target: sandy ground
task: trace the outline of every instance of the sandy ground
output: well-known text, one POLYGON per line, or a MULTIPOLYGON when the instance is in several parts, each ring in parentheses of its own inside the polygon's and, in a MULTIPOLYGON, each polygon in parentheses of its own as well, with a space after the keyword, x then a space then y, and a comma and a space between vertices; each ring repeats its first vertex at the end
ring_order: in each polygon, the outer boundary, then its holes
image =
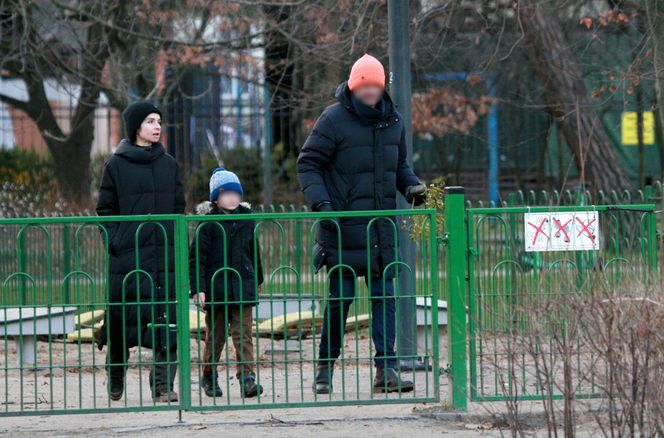
MULTIPOLYGON (((407 404, 383 405, 303 408, 297 409, 276 409, 192 412, 184 412, 179 422, 178 412, 117 413, 3 418, 0 422, 0 436, 32 438, 36 435, 51 437, 100 437, 111 436, 152 437, 213 436, 262 438, 267 437, 350 437, 360 434, 384 437, 457 437, 462 438, 511 436, 503 420, 496 420, 496 414, 504 413, 504 405, 497 403, 471 404, 469 413, 448 412, 439 404, 407 404)), ((522 405, 522 416, 527 419, 526 437, 547 437, 541 418, 541 405, 534 402, 522 405)), ((599 436, 593 422, 580 422, 576 428, 576 436, 582 438, 599 436)))
MULTIPOLYGON (((182 412, 183 422, 178 422, 178 411, 123 413, 108 412, 72 415, 43 415, 24 417, 9 416, 0 419, 0 435, 21 437, 44 436, 177 436, 194 433, 198 436, 249 436, 256 437, 279 436, 349 436, 359 432, 380 432, 380 436, 410 436, 421 433, 430 435, 438 420, 418 416, 417 410, 439 404, 415 404, 413 398, 432 398, 434 394, 433 375, 430 371, 411 372, 406 375, 415 381, 416 389, 412 394, 374 395, 370 388, 373 368, 369 359, 370 339, 364 334, 347 336, 344 348, 345 364, 335 370, 334 393, 330 396, 314 396, 311 390, 314 374, 314 342, 310 339, 303 341, 301 353, 273 355, 270 351, 283 349, 284 342, 260 339, 258 375, 265 392, 260 399, 242 400, 234 366, 218 366, 224 396, 218 399, 207 398, 199 388, 199 343, 192 339, 191 398, 194 412, 182 412), (403 404, 352 406, 331 406, 328 402, 396 401, 400 398, 403 404), (319 401, 319 406, 305 408, 269 409, 271 405, 283 403, 311 403, 319 401)), ((104 351, 99 351, 90 344, 65 344, 58 341, 37 343, 38 368, 33 370, 16 368, 16 344, 0 340, 0 368, 10 368, 0 378, 0 413, 10 414, 23 411, 48 413, 49 409, 68 410, 104 410, 128 407, 152 407, 148 378, 152 353, 148 350, 132 349, 124 400, 116 402, 108 401, 104 351), (139 356, 144 365, 137 364, 139 356)), ((233 360, 235 352, 231 343, 221 360, 233 360)), ((442 429, 432 435, 462 436, 442 429)), ((447 378, 442 376, 440 380, 443 392, 447 386, 447 378)), ((457 430, 467 433, 462 424, 457 430)))
MULTIPOLYGON (((0 341, 0 412, 11 413, 31 411, 63 410, 67 411, 146 407, 154 407, 149 384, 149 375, 153 359, 151 350, 133 348, 131 352, 125 393, 122 400, 115 402, 110 401, 107 394, 107 380, 105 362, 105 351, 100 351, 91 344, 66 344, 59 341, 37 343, 38 369, 17 369, 16 343, 0 341)), ((344 402, 395 399, 415 400, 432 399, 435 393, 432 371, 404 372, 404 377, 414 381, 417 389, 413 393, 384 395, 372 393, 372 381, 374 370, 369 359, 370 340, 361 333, 357 338, 347 335, 343 357, 345 362, 335 370, 333 395, 315 396, 311 391, 315 370, 313 363, 314 344, 311 339, 303 340, 301 351, 285 355, 281 353, 271 354, 270 350, 284 350, 284 342, 260 338, 257 376, 265 391, 260 398, 242 399, 234 365, 218 367, 220 385, 224 393, 223 397, 211 399, 200 390, 200 345, 195 339, 191 339, 191 402, 193 407, 207 409, 242 407, 289 403, 344 402)), ((235 351, 231 343, 222 356, 221 362, 234 362, 235 351)), ((444 387, 448 382, 443 375, 439 380, 444 387)), ((181 373, 180 369, 175 383, 177 390, 181 373)))
MULTIPOLYGON (((184 434, 200 436, 303 437, 347 437, 362 433, 387 437, 446 436, 460 437, 501 436, 508 432, 504 423, 496 422, 494 414, 504 412, 504 403, 474 403, 467 414, 448 412, 446 402, 419 403, 421 399, 434 398, 433 373, 424 371, 406 373, 415 383, 415 393, 389 395, 373 394, 371 388, 372 368, 368 359, 370 342, 365 334, 347 336, 344 349, 345 365, 335 370, 333 395, 314 398, 311 388, 314 376, 313 358, 314 344, 310 339, 303 341, 301 353, 289 354, 287 364, 283 355, 272 356, 268 350, 284 348, 281 341, 260 340, 259 377, 266 391, 260 399, 243 400, 240 396, 234 366, 219 368, 224 397, 212 400, 201 393, 199 385, 199 344, 192 338, 191 363, 191 391, 192 411, 182 412, 182 422, 177 410, 122 413, 107 410, 130 408, 149 409, 153 407, 148 381, 152 352, 147 350, 132 349, 132 364, 128 370, 125 397, 117 402, 108 401, 104 351, 99 351, 90 344, 73 344, 38 342, 39 367, 35 370, 16 370, 16 345, 0 339, 0 414, 10 414, 22 411, 47 413, 51 409, 70 411, 85 409, 94 413, 63 415, 9 416, 0 418, 0 436, 33 437, 111 436, 180 437, 184 434), (291 403, 310 404, 320 402, 315 407, 272 409, 275 404, 291 403), (390 404, 338 406, 334 402, 365 403, 372 401, 390 404)), ((443 373, 439 380, 442 400, 450 394, 447 378, 443 373)), ((530 428, 533 436, 547 436, 535 417, 530 428)), ((594 436, 593 426, 580 424, 578 436, 594 436)), ((221 361, 233 360, 235 352, 231 344, 221 361)), ((525 407, 536 415, 543 409, 534 402, 525 407)))
POLYGON ((115 415, 110 414, 57 417, 15 418, 3 419, 0 426, 0 436, 31 437, 35 435, 52 437, 65 436, 88 436, 92 437, 109 436, 179 437, 184 435, 206 437, 218 436, 233 437, 249 436, 253 438, 268 437, 349 437, 360 433, 384 437, 440 436, 473 437, 480 433, 486 436, 499 436, 497 431, 482 431, 470 428, 462 421, 450 421, 422 417, 413 412, 413 405, 395 405, 387 408, 383 406, 349 407, 253 411, 197 413, 188 412, 184 414, 182 423, 178 423, 177 413, 150 413, 115 415))

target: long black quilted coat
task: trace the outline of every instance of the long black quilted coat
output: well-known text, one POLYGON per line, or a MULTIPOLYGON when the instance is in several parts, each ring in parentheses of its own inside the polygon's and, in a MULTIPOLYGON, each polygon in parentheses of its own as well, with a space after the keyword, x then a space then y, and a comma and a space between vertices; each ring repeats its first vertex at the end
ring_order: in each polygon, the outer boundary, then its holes
MULTIPOLYGON (((147 224, 139 230, 140 222, 119 222, 105 223, 108 238, 110 306, 98 344, 100 348, 110 340, 126 344, 127 348, 138 345, 161 350, 176 348, 176 337, 172 331, 163 329, 150 330, 149 324, 153 322, 160 324, 176 324, 174 261, 174 222, 165 220, 161 225, 147 224), (125 333, 123 338, 123 317, 125 333), (137 270, 141 273, 130 273, 137 270), (124 301, 125 305, 117 305, 124 301)), ((124 139, 105 165, 96 211, 99 216, 115 215, 184 214, 185 202, 177 164, 174 158, 165 152, 164 146, 159 142, 148 148, 141 148, 124 139)))

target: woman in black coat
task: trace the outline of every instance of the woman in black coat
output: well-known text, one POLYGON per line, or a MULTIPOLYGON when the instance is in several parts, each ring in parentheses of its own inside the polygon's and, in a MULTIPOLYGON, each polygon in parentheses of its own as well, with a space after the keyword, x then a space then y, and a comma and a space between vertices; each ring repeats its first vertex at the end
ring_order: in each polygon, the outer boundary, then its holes
MULTIPOLYGON (((129 347, 140 346, 154 349, 157 363, 150 374, 150 385, 155 401, 177 401, 177 394, 172 390, 177 367, 176 334, 167 327, 176 323, 174 260, 174 223, 168 221, 144 226, 139 230, 140 222, 113 222, 104 224, 109 256, 109 308, 98 344, 99 348, 108 344, 107 362, 109 366, 109 394, 114 401, 122 397, 129 347)), ((117 215, 184 214, 185 202, 177 164, 159 141, 161 133, 161 112, 149 102, 137 102, 128 107, 123 114, 128 139, 123 139, 105 166, 96 211, 99 216, 117 215)))

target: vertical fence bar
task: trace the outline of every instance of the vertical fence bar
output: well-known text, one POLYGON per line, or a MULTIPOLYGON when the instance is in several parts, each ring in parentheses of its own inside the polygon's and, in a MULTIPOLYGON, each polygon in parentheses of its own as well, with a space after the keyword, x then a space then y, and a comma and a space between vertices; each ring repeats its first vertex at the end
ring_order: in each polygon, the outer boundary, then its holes
POLYGON ((650 270, 648 278, 653 278, 657 273, 657 249, 658 251, 657 214, 656 212, 657 208, 656 199, 653 192, 653 186, 649 185, 644 188, 644 198, 643 202, 648 203, 654 203, 654 208, 652 212, 647 213, 648 217, 648 262, 650 270))
POLYGON ((176 255, 176 267, 175 271, 177 311, 176 310, 178 333, 178 352, 180 372, 179 371, 180 394, 180 405, 185 409, 190 409, 191 405, 191 364, 189 314, 189 283, 188 268, 189 264, 188 253, 188 222, 185 216, 179 215, 175 222, 174 242, 176 255))
MULTIPOLYGON (((71 271, 71 262, 70 239, 70 231, 68 223, 64 223, 62 232, 63 234, 63 241, 62 239, 63 247, 63 278, 68 275, 71 271)), ((70 282, 68 281, 63 285, 64 287, 62 301, 63 304, 70 304, 70 282)))
MULTIPOLYGON (((440 400, 440 368, 440 352, 438 304, 439 300, 440 292, 438 288, 438 277, 440 274, 438 271, 438 237, 437 214, 435 211, 431 213, 429 225, 429 235, 430 255, 429 259, 430 265, 430 273, 431 277, 430 281, 431 305, 432 313, 431 317, 432 339, 433 384, 434 396, 437 401, 440 400)), ((427 338, 425 336, 425 355, 428 354, 427 338)), ((425 328, 426 326, 426 312, 425 314, 425 328)))
POLYGON ((648 246, 648 266, 649 270, 648 275, 648 279, 653 279, 657 272, 657 218, 655 210, 656 208, 653 203, 653 211, 647 212, 648 222, 648 234, 647 238, 648 246))
POLYGON ((446 264, 448 308, 448 351, 451 365, 450 372, 452 387, 452 404, 455 409, 466 410, 468 406, 467 338, 467 319, 466 314, 467 292, 467 234, 465 220, 464 188, 456 186, 445 187, 445 217, 447 233, 447 247, 446 264))

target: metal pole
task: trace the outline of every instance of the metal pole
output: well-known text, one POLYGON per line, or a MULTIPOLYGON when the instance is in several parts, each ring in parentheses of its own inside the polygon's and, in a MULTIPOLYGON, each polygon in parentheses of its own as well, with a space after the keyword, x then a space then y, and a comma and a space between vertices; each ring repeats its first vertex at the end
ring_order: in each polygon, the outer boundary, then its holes
MULTIPOLYGON (((388 0, 390 92, 394 101, 397 105, 405 126, 408 157, 408 162, 412 167, 412 128, 411 105, 410 39, 409 30, 409 2, 404 0, 388 0)), ((398 346, 397 354, 401 359, 401 369, 417 369, 423 367, 417 356, 417 345, 415 319, 415 305, 414 290, 409 273, 404 270, 399 276, 398 301, 399 322, 397 320, 398 346)), ((407 231, 400 228, 399 235, 400 259, 415 271, 415 246, 407 231)), ((403 197, 399 195, 398 208, 405 209, 411 208, 403 197)))
POLYGON ((264 138, 263 161, 263 204, 267 207, 273 202, 272 179, 272 122, 270 88, 266 82, 263 89, 264 95, 264 138))
MULTIPOLYGON (((498 123, 498 107, 496 103, 492 102, 487 120, 489 151, 488 150, 489 160, 489 190, 490 200, 494 202, 494 205, 499 206, 500 199, 499 186, 499 152, 498 123)), ((495 78, 488 79, 489 89, 489 96, 495 97, 496 93, 495 78)))

